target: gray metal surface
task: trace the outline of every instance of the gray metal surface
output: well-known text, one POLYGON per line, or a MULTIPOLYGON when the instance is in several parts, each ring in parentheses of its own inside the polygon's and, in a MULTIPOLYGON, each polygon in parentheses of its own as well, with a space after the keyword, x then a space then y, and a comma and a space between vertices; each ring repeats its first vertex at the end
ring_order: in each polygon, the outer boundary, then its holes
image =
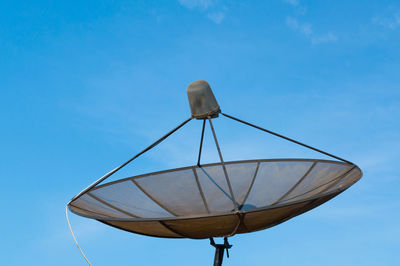
POLYGON ((307 159, 263 159, 207 164, 174 169, 125 178, 100 185, 91 189, 87 194, 91 194, 91 198, 78 199, 70 203, 71 210, 80 215, 96 219, 111 218, 122 221, 132 221, 182 219, 196 217, 203 217, 235 213, 225 174, 222 168, 225 166, 236 197, 241 206, 248 205, 242 212, 253 211, 274 206, 284 206, 303 201, 316 197, 345 190, 362 176, 361 170, 353 165, 336 161, 307 159), (104 213, 97 215, 89 215, 79 211, 75 207, 95 213, 100 210, 104 213), (153 215, 158 207, 166 210, 163 215, 153 215), (115 212, 105 206, 104 202, 115 206, 115 212), (207 204, 214 204, 219 201, 217 210, 207 204), (127 216, 117 209, 123 209, 131 215, 127 216), (150 212, 141 213, 145 207, 150 212), (179 208, 173 204, 179 201, 179 208), (336 183, 341 186, 330 187, 336 183), (198 200, 191 200, 196 196, 198 200), (137 198, 140 193, 143 197, 137 198), (97 202, 100 198, 103 202, 97 202), (149 204, 150 200, 154 204, 149 204))
POLYGON ((110 225, 130 232, 161 237, 172 237, 205 238, 217 236, 230 236, 264 229, 278 224, 316 207, 347 189, 361 178, 362 172, 357 166, 338 161, 306 159, 265 159, 206 164, 174 169, 125 178, 97 186, 68 205, 71 211, 79 215, 97 220, 110 225), (232 184, 232 193, 240 205, 237 211, 233 208, 228 183, 232 184), (223 170, 225 166, 229 180, 223 170))
POLYGON ((220 107, 211 89, 210 85, 206 81, 202 80, 191 82, 187 88, 187 93, 190 107, 192 116, 197 119, 204 119, 210 116, 211 118, 218 117, 218 113, 220 113, 220 107))

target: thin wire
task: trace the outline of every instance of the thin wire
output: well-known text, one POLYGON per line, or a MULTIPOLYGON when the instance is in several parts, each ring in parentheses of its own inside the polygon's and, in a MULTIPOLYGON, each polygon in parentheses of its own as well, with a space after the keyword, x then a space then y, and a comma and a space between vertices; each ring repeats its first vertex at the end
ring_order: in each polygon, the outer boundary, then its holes
POLYGON ((80 247, 76 239, 71 226, 70 223, 68 215, 68 205, 66 205, 66 217, 69 228, 75 243, 83 257, 88 264, 89 265, 91 266, 92 265, 87 258, 80 247))
POLYGON ((238 212, 237 211, 236 215, 238 219, 238 221, 233 231, 228 235, 225 237, 230 237, 234 236, 239 228, 239 227, 242 222, 244 215, 242 213, 238 212))

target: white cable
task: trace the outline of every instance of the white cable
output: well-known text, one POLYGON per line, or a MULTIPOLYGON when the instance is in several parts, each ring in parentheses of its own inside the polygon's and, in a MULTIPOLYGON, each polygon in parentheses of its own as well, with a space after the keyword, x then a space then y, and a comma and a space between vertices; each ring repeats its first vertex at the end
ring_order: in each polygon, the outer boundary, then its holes
POLYGON ((76 239, 72 229, 70 223, 68 215, 68 204, 66 207, 66 217, 70 231, 74 240, 74 241, 83 257, 86 261, 88 264, 88 265, 92 266, 92 265, 86 257, 80 247, 76 239))

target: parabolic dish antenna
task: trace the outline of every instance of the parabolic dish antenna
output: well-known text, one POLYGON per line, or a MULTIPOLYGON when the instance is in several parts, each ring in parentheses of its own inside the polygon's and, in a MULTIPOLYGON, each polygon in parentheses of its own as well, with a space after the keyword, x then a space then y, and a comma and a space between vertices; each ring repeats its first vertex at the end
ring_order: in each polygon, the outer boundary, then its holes
POLYGON ((191 117, 148 147, 120 166, 105 175, 74 197, 68 204, 68 208, 74 213, 129 232, 151 236, 171 238, 185 238, 200 239, 209 238, 211 243, 216 249, 214 261, 215 266, 222 264, 224 251, 230 248, 227 238, 234 235, 262 230, 276 225, 319 206, 347 189, 361 178, 363 172, 354 164, 341 158, 226 114, 222 113, 210 87, 206 81, 195 81, 188 86, 187 91, 191 112, 191 117), (282 138, 334 158, 336 160, 308 159, 266 159, 224 162, 212 121, 220 115, 282 138), (197 165, 134 176, 103 184, 100 183, 141 155, 154 147, 194 118, 203 121, 197 165), (220 162, 209 164, 200 164, 204 132, 208 120, 219 156, 220 162), (224 244, 215 244, 213 237, 224 237, 224 244))

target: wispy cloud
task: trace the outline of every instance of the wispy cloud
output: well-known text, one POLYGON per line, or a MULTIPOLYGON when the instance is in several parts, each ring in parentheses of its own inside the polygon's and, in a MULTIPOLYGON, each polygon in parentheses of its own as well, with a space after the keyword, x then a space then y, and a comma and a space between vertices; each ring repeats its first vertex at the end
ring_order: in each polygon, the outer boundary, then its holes
POLYGON ((286 20, 286 25, 293 30, 300 33, 309 39, 310 39, 313 44, 319 44, 324 43, 333 42, 338 40, 338 38, 335 34, 331 33, 319 34, 315 34, 312 28, 312 24, 300 22, 298 19, 291 17, 287 17, 286 20))
POLYGON ((372 19, 372 22, 383 27, 388 29, 392 29, 392 30, 397 28, 400 27, 400 13, 396 13, 388 17, 377 16, 372 19))
MULTIPOLYGON (((288 16, 286 19, 286 25, 294 31, 298 32, 306 37, 310 40, 312 44, 319 44, 333 42, 337 41, 338 37, 334 34, 330 32, 321 34, 317 34, 313 31, 313 27, 311 23, 298 21, 298 19, 294 17, 288 16)), ((300 5, 300 0, 282 0, 291 5, 294 9, 298 15, 303 16, 306 14, 306 7, 300 5)))
POLYGON ((224 20, 225 16, 225 12, 227 9, 226 7, 218 5, 216 5, 220 2, 216 0, 178 0, 181 5, 189 9, 193 10, 197 9, 201 11, 206 13, 207 18, 214 22, 214 23, 219 24, 224 20))
POLYGON ((338 40, 337 36, 331 33, 321 35, 312 37, 311 40, 313 44, 317 44, 330 42, 334 42, 338 40))
POLYGON ((299 4, 299 0, 285 0, 283 1, 289 4, 294 6, 298 6, 299 4))
POLYGON ((214 5, 215 2, 212 0, 178 0, 180 4, 190 9, 197 8, 206 9, 214 5))
POLYGON ((218 12, 209 13, 208 16, 209 19, 213 21, 217 24, 220 24, 223 20, 225 18, 225 14, 222 12, 218 11, 218 12))
POLYGON ((306 36, 311 36, 313 33, 311 24, 307 23, 300 23, 296 18, 288 17, 286 19, 286 24, 292 29, 301 33, 306 36))

